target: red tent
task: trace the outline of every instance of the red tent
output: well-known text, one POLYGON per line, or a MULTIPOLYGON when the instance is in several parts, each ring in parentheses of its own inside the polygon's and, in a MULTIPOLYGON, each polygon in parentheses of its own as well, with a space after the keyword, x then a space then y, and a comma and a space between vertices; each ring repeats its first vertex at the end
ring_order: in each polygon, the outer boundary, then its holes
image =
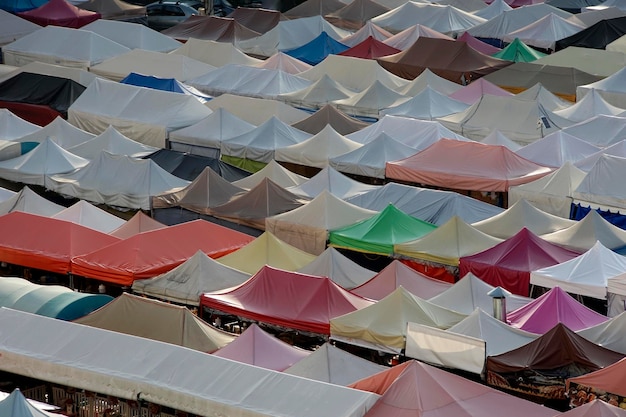
POLYGON ((67 221, 16 211, 0 217, 0 261, 62 274, 66 274, 70 269, 70 261, 72 257, 84 254, 98 249, 119 241, 117 238, 89 228, 67 221))
POLYGON ((201 306, 217 311, 245 318, 292 329, 327 335, 330 334, 330 319, 372 305, 372 301, 350 293, 336 284, 330 278, 303 274, 277 269, 266 265, 247 281, 239 286, 226 292, 205 293, 201 297, 200 302, 201 306))
POLYGON ((150 278, 170 270, 182 263, 195 254, 200 249, 210 257, 215 258, 225 255, 239 248, 252 241, 253 237, 204 220, 194 220, 194 221, 140 233, 117 243, 72 259, 71 272, 78 275, 110 282, 121 285, 131 286, 135 279, 150 278))
POLYGON ((24 12, 17 13, 20 17, 42 26, 52 25, 73 28, 79 28, 96 20, 101 18, 100 13, 84 10, 77 7, 64 0, 49 0, 49 2, 35 9, 24 12))
POLYGON ((470 272, 493 286, 500 286, 516 294, 524 296, 529 296, 530 272, 542 268, 558 264, 577 257, 580 253, 566 249, 548 242, 538 237, 525 228, 514 236, 491 248, 477 254, 460 258, 459 271, 459 276, 464 276, 470 272))
POLYGON ((390 46, 370 36, 360 43, 338 54, 338 55, 354 57, 366 59, 373 59, 401 52, 400 50, 390 46))

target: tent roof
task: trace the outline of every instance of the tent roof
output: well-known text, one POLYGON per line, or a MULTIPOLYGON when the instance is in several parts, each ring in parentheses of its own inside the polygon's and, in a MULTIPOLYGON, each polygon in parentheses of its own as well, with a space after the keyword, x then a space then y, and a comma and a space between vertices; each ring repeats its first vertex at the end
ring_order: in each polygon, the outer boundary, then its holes
POLYGON ((338 109, 352 115, 378 118, 381 110, 387 108, 396 106, 407 101, 409 98, 388 87, 381 82, 377 80, 364 90, 350 97, 342 99, 333 100, 338 109))
MULTIPOLYGON (((128 22, 109 20, 105 18, 93 22, 83 27, 83 30, 88 30, 121 44, 131 49, 140 49, 148 51, 161 52, 169 52, 181 46, 180 43, 169 37, 146 26, 128 22)), ((134 5, 119 1, 115 2, 111 0, 110 5, 124 8, 126 10, 142 10, 134 5)), ((80 7, 94 5, 95 0, 94 3, 82 3, 80 7)), ((154 75, 151 71, 149 74, 154 75)))
POLYGON ((429 299, 447 290, 452 284, 429 277, 418 272, 396 259, 393 261, 377 274, 359 286, 352 289, 351 292, 369 299, 380 300, 393 292, 400 287, 402 287, 412 294, 423 299, 429 299))
POLYGON ((81 2, 80 7, 82 9, 88 10, 100 13, 102 19, 113 20, 119 19, 120 20, 139 18, 146 15, 146 10, 145 6, 134 5, 121 0, 88 0, 84 2, 81 2))
POLYGON ((578 138, 570 134, 563 130, 559 130, 533 142, 516 151, 518 155, 536 163, 545 166, 557 168, 564 166, 568 162, 573 164, 594 154, 601 149, 584 140, 578 138))
POLYGON ((292 20, 304 17, 309 17, 318 15, 323 16, 327 15, 343 8, 346 4, 338 0, 307 0, 282 14, 292 20))
POLYGON ((34 405, 22 394, 19 388, 15 388, 10 395, 9 395, 0 402, 0 411, 3 415, 19 417, 48 417, 53 416, 53 414, 45 411, 34 405))
POLYGON ((503 58, 493 55, 501 51, 501 49, 488 43, 482 41, 476 38, 467 32, 465 32, 460 36, 456 40, 466 42, 470 46, 480 52, 487 55, 494 56, 497 58, 503 59, 503 58))
POLYGON ((594 116, 602 114, 605 115, 622 116, 626 116, 626 109, 617 107, 611 104, 605 99, 603 97, 601 92, 591 88, 587 93, 574 104, 567 108, 554 111, 557 115, 573 122, 582 122, 587 120, 594 116))
POLYGON ((374 374, 386 369, 384 366, 376 364, 370 361, 349 353, 329 343, 325 343, 309 355, 282 372, 287 374, 294 375, 338 385, 346 386, 358 380, 374 374))
POLYGON ((621 173, 626 167, 625 163, 625 158, 605 154, 600 157, 573 193, 572 197, 576 200, 587 202, 587 204, 594 204, 594 207, 603 207, 607 206, 614 209, 623 207, 624 195, 626 195, 626 188, 617 181, 611 181, 611 179, 621 178, 621 173))
POLYGON ((622 53, 599 49, 570 46, 562 50, 549 55, 546 55, 535 61, 536 64, 566 67, 572 67, 589 74, 604 77, 608 77, 620 70, 626 65, 626 56, 622 53))
POLYGON ((605 392, 621 395, 623 396, 626 392, 624 389, 624 369, 626 362, 625 358, 612 364, 585 375, 567 379, 567 385, 570 386, 578 384, 598 390, 607 391, 605 392))
POLYGON ((600 399, 595 399, 590 402, 562 413, 566 417, 589 417, 593 416, 600 417, 621 417, 626 416, 626 410, 617 406, 608 403, 600 399))
MULTIPOLYGON (((609 318, 596 312, 585 306, 568 294, 566 290, 571 290, 571 286, 567 285, 560 286, 558 284, 541 296, 516 310, 507 313, 507 322, 512 326, 532 333, 543 334, 547 332, 555 326, 560 323, 573 331, 577 331, 606 322, 609 318)), ((566 263, 579 260, 577 258, 566 263)), ((535 271, 531 275, 531 284, 533 275, 535 271)), ((579 271, 573 271, 575 275, 579 271)), ((597 266, 597 262, 592 263, 597 266)))
POLYGON ((518 38, 514 38, 512 42, 499 52, 492 54, 493 57, 509 61, 518 62, 531 62, 539 59, 547 55, 531 48, 518 38))
POLYGON ((601 148, 605 148, 623 140, 626 136, 626 127, 624 123, 626 119, 625 117, 602 115, 598 115, 587 120, 565 128, 564 127, 563 132, 567 133, 594 145, 601 148))
POLYGON ((328 166, 312 177, 308 180, 296 186, 289 187, 288 190, 298 195, 312 199, 323 192, 327 191, 339 198, 345 199, 380 188, 380 186, 364 184, 347 176, 328 166))
POLYGON ((357 120, 336 109, 333 105, 327 104, 310 116, 296 123, 292 124, 292 126, 300 130, 313 134, 319 133, 326 125, 330 125, 339 133, 343 135, 347 135, 355 132, 369 125, 368 123, 357 120))
POLYGON ((379 398, 373 394, 274 372, 168 344, 10 310, 2 309, 2 338, 0 346, 3 356, 13 358, 2 368, 9 372, 25 373, 29 369, 36 369, 31 375, 62 385, 74 385, 78 379, 84 389, 135 401, 137 393, 141 392, 141 399, 194 414, 203 414, 209 409, 244 417, 263 416, 309 417, 321 414, 342 417, 359 417, 379 398), (38 334, 48 340, 55 340, 59 349, 51 352, 49 347, 41 343, 41 339, 33 340, 32 334, 38 334), (143 354, 141 363, 137 362, 138 354, 143 354), (94 358, 101 365, 94 369, 94 358), (16 328, 16 321, 24 325, 16 328), (207 372, 196 372, 200 368, 207 372))
POLYGON ((44 26, 51 25, 72 28, 79 28, 84 26, 89 23, 101 18, 100 13, 94 12, 87 10, 81 9, 77 7, 65 0, 49 0, 47 3, 32 10, 16 13, 21 17, 39 25, 44 26))
MULTIPOLYGON (((342 254, 336 249, 329 247, 320 254, 314 260, 297 271, 304 274, 329 277, 334 282, 343 288, 350 290, 362 284, 376 275, 376 272, 366 269, 342 254)), ((372 298, 361 294, 350 291, 366 298, 372 298)))
POLYGON ((227 345, 236 340, 236 336, 214 328, 196 316, 187 308, 166 303, 134 295, 124 293, 117 298, 98 310, 73 321, 77 323, 121 333, 137 336, 185 347, 203 352, 211 353, 227 345))
POLYGON ((603 49, 610 43, 623 36, 626 30, 626 17, 617 17, 609 19, 604 19, 576 33, 562 39, 556 42, 555 49, 557 51, 564 49, 570 46, 584 47, 588 48, 603 49))
POLYGON ((327 335, 329 334, 329 321, 333 318, 372 305, 372 301, 349 293, 327 278, 286 271, 265 265, 245 283, 226 292, 206 293, 201 296, 201 305, 206 308, 285 328, 327 335))
POLYGON ((82 143, 69 147, 68 151, 76 155, 89 160, 97 159, 99 155, 102 151, 106 151, 112 154, 119 155, 128 155, 134 157, 142 157, 156 152, 158 148, 142 144, 131 139, 123 135, 112 126, 109 126, 106 130, 97 136, 82 143))
POLYGON ((64 149, 68 149, 88 141, 96 137, 96 135, 80 129, 71 124, 61 117, 57 117, 51 122, 45 126, 37 129, 33 132, 14 139, 14 141, 22 143, 33 142, 41 143, 47 140, 50 140, 64 149))
POLYGON ((338 54, 340 55, 368 59, 374 59, 385 56, 394 54, 400 52, 400 49, 395 48, 386 44, 370 36, 368 38, 346 50, 338 54))
POLYGON ((446 329, 462 320, 466 315, 435 305, 412 294, 402 287, 398 287, 397 289, 371 306, 340 316, 336 316, 330 320, 331 338, 348 343, 386 351, 399 352, 404 349, 406 332, 408 322, 414 322, 442 329, 446 329))
POLYGON ((370 37, 378 41, 383 41, 387 39, 393 35, 391 33, 379 27, 373 23, 368 19, 361 28, 354 33, 340 40, 342 44, 353 47, 365 41, 370 37))
POLYGON ((256 366, 277 371, 282 371, 310 355, 312 352, 288 344, 261 329, 256 323, 252 323, 240 336, 220 349, 213 353, 213 355, 256 366))
POLYGON ((126 221, 114 215, 83 200, 80 200, 71 206, 51 216, 55 218, 72 222, 100 231, 104 233, 109 233, 122 226, 126 221))
POLYGON ((325 15, 324 18, 336 26, 351 30, 356 30, 361 28, 365 23, 373 18, 389 11, 391 9, 384 4, 370 0, 355 0, 341 8, 325 15))
POLYGON ((395 34, 383 42, 388 45, 402 51, 408 48, 421 37, 425 37, 451 40, 454 38, 432 29, 427 25, 414 24, 400 32, 395 34))
POLYGON ((448 96, 464 87, 461 86, 461 85, 439 76, 426 68, 423 72, 411 81, 404 89, 400 90, 405 96, 414 96, 426 89, 430 88, 446 96, 448 96))
POLYGON ((492 132, 479 142, 484 144, 497 145, 501 145, 506 147, 514 152, 516 152, 523 147, 522 146, 513 141, 497 129, 493 129, 492 132))
POLYGON ((567 228, 551 233, 543 235, 542 238, 555 244, 578 251, 586 251, 592 248, 597 243, 601 243, 604 247, 615 250, 626 246, 626 231, 612 224, 601 216, 597 211, 591 210, 584 218, 573 225, 567 228))
POLYGON ((482 191, 506 191, 512 185, 516 185, 532 181, 550 173, 551 169, 536 164, 520 157, 504 146, 487 145, 475 142, 465 142, 447 139, 441 139, 419 153, 402 160, 387 163, 385 172, 388 178, 420 183, 449 188, 482 191), (454 171, 450 171, 451 167, 456 167, 454 171))
POLYGON ((506 42, 511 42, 516 39, 519 39, 528 45, 546 49, 554 50, 557 41, 575 34, 584 29, 584 27, 554 13, 550 13, 540 19, 532 23, 517 30, 510 32, 501 38, 506 42))
POLYGON ((251 275, 224 265, 214 260, 199 249, 193 256, 178 266, 162 274, 149 279, 135 280, 132 285, 133 292, 160 299, 188 305, 198 306, 201 293, 218 291, 237 286, 249 279, 251 275))
POLYGON ((170 53, 183 55, 198 61, 217 67, 229 64, 237 64, 250 65, 259 64, 263 61, 258 60, 247 55, 237 48, 232 43, 224 42, 219 42, 212 40, 204 40, 191 37, 181 46, 170 53))
POLYGON ((162 33, 174 39, 180 40, 199 39, 205 41, 215 41, 233 44, 241 41, 255 38, 261 36, 261 34, 243 25, 234 19, 227 17, 221 17, 213 15, 205 16, 198 16, 192 15, 184 21, 164 30, 162 33))
POLYGON ((139 211, 134 215, 121 226, 109 233, 111 235, 122 239, 126 239, 140 233, 167 227, 165 225, 153 219, 142 212, 139 211))
POLYGON ((27 186, 24 186, 19 192, 1 202, 0 203, 0 216, 14 211, 18 211, 50 217, 64 209, 65 208, 42 197, 27 186))
POLYGON ((10 111, 6 109, 0 109, 0 121, 3 127, 0 132, 0 140, 13 140, 35 132, 40 129, 40 127, 25 120, 20 118, 10 111))
POLYGON ((349 47, 332 38, 324 31, 310 41, 300 46, 290 49, 284 51, 285 54, 300 60, 310 65, 316 65, 326 58, 330 54, 338 54, 350 48, 349 47))
POLYGON ((226 17, 232 18, 239 23, 244 26, 259 33, 265 33, 277 25, 280 21, 288 19, 280 11, 267 8, 238 7, 226 17))
POLYGON ((218 259, 219 263, 242 271, 251 275, 256 273, 265 265, 269 265, 273 267, 288 271, 296 271, 313 261, 316 257, 284 242, 269 232, 265 232, 240 249, 218 259))
POLYGON ((221 107, 249 123, 258 126, 265 122, 273 116, 288 124, 296 123, 310 116, 310 114, 302 110, 296 109, 284 103, 274 100, 246 97, 228 94, 224 94, 206 103, 208 107, 213 110, 221 107))
POLYGON ((256 67, 266 69, 274 69, 283 71, 290 74, 296 75, 313 67, 306 63, 283 52, 279 51, 265 60, 255 64, 256 67))
POLYGON ((214 258, 218 257, 231 252, 250 242, 254 238, 239 232, 202 220, 195 220, 189 222, 141 233, 98 250, 94 250, 79 257, 74 257, 72 265, 72 272, 76 274, 122 285, 131 285, 135 279, 150 278, 170 270, 184 262, 199 250, 214 258), (215 239, 206 239, 212 235, 215 239))
POLYGON ((240 180, 232 182, 232 184, 238 187, 246 189, 251 189, 263 181, 264 178, 269 178, 275 183, 285 188, 302 184, 309 180, 308 178, 292 172, 285 168, 274 160, 271 160, 264 168, 249 176, 240 180))
POLYGON ((288 93, 280 94, 280 100, 297 107, 316 108, 326 105, 338 99, 345 99, 355 94, 353 92, 332 79, 327 75, 324 76, 307 87, 288 93))
POLYGON ((513 96, 513 94, 482 78, 474 81, 449 95, 450 98, 458 100, 470 105, 475 103, 481 99, 483 95, 488 94, 488 95, 505 97, 509 96, 513 96))

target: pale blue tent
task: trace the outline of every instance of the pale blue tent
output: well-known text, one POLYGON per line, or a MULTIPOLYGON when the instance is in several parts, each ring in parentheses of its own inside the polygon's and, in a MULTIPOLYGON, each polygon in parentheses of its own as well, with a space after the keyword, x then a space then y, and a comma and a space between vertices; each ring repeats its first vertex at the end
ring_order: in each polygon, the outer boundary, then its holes
POLYGON ((19 389, 15 389, 10 395, 0 402, 0 416, 13 417, 50 417, 52 414, 44 412, 28 402, 28 401, 24 396, 19 389))

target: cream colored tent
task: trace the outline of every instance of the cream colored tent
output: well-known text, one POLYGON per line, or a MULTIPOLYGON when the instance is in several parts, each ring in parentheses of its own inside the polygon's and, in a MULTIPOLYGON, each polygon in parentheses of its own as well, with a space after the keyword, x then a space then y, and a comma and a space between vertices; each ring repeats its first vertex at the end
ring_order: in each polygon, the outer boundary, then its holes
POLYGON ((292 124, 300 121, 310 116, 310 114, 302 110, 297 109, 279 101, 268 99, 238 96, 229 94, 224 94, 206 103, 206 106, 213 110, 219 108, 223 108, 238 117, 256 126, 259 126, 272 117, 275 117, 287 124, 292 124))
POLYGON ((210 65, 214 67, 220 67, 228 64, 257 65, 264 61, 253 58, 247 55, 230 43, 224 42, 220 42, 209 40, 202 40, 194 38, 189 38, 184 44, 170 53, 177 55, 182 55, 210 65))

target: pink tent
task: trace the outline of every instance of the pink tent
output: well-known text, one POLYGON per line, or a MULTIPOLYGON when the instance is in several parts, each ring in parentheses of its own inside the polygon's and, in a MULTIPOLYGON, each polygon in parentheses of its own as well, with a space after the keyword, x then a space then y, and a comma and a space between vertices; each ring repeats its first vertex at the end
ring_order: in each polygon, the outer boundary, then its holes
POLYGON ((138 211, 135 215, 120 227, 109 233, 111 235, 123 239, 128 238, 140 233, 167 227, 167 226, 157 221, 140 211, 138 211))
POLYGON ((617 401, 608 400, 616 405, 612 405, 612 404, 599 399, 594 399, 593 401, 572 409, 559 415, 559 417, 626 417, 626 408, 623 408, 617 405, 617 401))
POLYGON ((553 328, 556 324, 561 323, 570 329, 576 331, 602 323, 610 319, 584 306, 559 287, 557 286, 528 304, 513 311, 507 314, 507 320, 511 326, 530 332, 538 334, 543 334, 553 328))
POLYGON ((578 252, 568 250, 543 240, 525 228, 514 236, 489 249, 474 255, 460 258, 459 275, 464 276, 470 272, 493 286, 500 286, 515 294, 529 297, 530 272, 534 270, 564 262, 580 255, 578 252))
POLYGON ((386 267, 375 276, 366 282, 350 291, 354 294, 367 298, 375 300, 380 300, 393 292, 400 286, 404 287, 409 292, 423 299, 429 299, 441 293, 451 287, 452 284, 426 276, 416 271, 398 260, 394 260, 386 267))
MULTIPOLYGON (((568 389, 570 396, 574 395, 573 399, 577 397, 575 391, 583 391, 587 394, 591 391, 591 393, 596 393, 600 392, 613 394, 622 397, 626 397, 626 357, 610 365, 603 368, 587 374, 568 379, 566 382, 566 388, 568 389)), ((582 397, 577 398, 582 402, 590 401, 593 397, 587 395, 583 398, 582 397)))
POLYGON ((318 334, 330 335, 330 319, 372 305, 372 301, 350 293, 336 284, 330 278, 309 275, 277 269, 266 265, 247 281, 239 286, 226 292, 205 293, 201 296, 200 304, 208 309, 291 329, 306 331, 318 334))
POLYGON ((469 46, 478 51, 482 53, 490 56, 502 50, 501 49, 489 44, 482 41, 476 38, 467 32, 464 32, 461 36, 457 38, 457 41, 461 41, 466 42, 469 46))
POLYGON ((253 324, 241 334, 241 335, 229 344, 213 353, 213 355, 264 368, 278 371, 282 371, 293 365, 300 360, 307 356, 312 352, 292 346, 284 342, 264 331, 257 324, 253 324))
POLYGON ((101 18, 100 13, 84 10, 77 7, 64 0, 49 0, 47 3, 35 9, 24 12, 17 13, 20 17, 42 26, 52 25, 73 28, 79 28, 101 18))
POLYGON ((482 78, 479 79, 449 95, 449 97, 471 105, 478 101, 483 95, 487 94, 497 96, 512 96, 515 95, 482 78))
POLYGON ((387 178, 413 183, 423 184, 432 186, 464 190, 483 191, 499 191, 506 192, 510 186, 522 184, 536 180, 550 173, 554 169, 544 167, 520 157, 504 146, 483 144, 471 141, 462 141, 447 139, 441 139, 415 155, 397 161, 387 162, 385 172, 387 178))
POLYGON ((350 387, 376 393, 382 395, 373 407, 366 413, 364 417, 439 417, 443 416, 466 417, 499 417, 503 415, 510 417, 552 417, 557 413, 551 409, 516 397, 423 363, 411 360, 354 383, 350 387))

